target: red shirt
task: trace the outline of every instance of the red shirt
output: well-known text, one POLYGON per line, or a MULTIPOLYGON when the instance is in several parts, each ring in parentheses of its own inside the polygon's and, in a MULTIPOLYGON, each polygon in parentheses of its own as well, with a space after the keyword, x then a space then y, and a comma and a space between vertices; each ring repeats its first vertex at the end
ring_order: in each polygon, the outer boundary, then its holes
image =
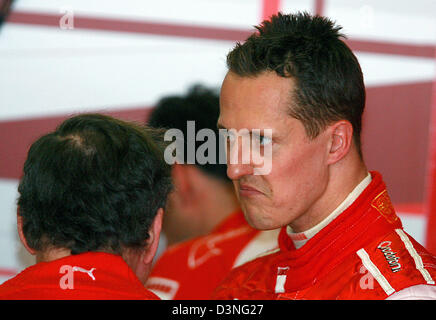
POLYGON ((213 297, 219 299, 384 299, 404 289, 425 284, 434 291, 436 275, 436 259, 411 237, 405 233, 388 196, 385 185, 380 174, 372 171, 372 182, 351 205, 335 219, 322 229, 302 247, 296 250, 284 227, 279 236, 279 251, 257 259, 233 270, 230 274, 216 290, 213 297))
POLYGON ((244 217, 242 212, 238 211, 232 214, 209 235, 193 239, 173 246, 166 250, 157 262, 145 286, 163 299, 209 299, 213 290, 224 278, 235 265, 239 265, 256 257, 261 253, 277 247, 277 238, 279 230, 262 232, 249 226, 244 217))
POLYGON ((0 285, 0 299, 40 300, 75 299, 83 300, 106 299, 134 299, 155 300, 160 299, 155 295, 146 289, 133 272, 120 256, 101 252, 91 252, 69 256, 49 262, 41 262, 27 268, 13 278, 0 285))

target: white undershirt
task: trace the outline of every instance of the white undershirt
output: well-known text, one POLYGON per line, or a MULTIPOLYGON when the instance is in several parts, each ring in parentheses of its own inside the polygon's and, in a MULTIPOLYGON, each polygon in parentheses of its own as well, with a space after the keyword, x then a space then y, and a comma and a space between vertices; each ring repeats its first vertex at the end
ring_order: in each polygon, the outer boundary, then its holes
POLYGON ((344 211, 353 203, 370 183, 372 179, 370 172, 353 190, 339 206, 330 214, 326 218, 316 225, 308 230, 303 232, 295 233, 289 225, 287 228, 287 233, 292 240, 296 248, 297 249, 301 248, 304 244, 322 229, 326 226, 344 211))

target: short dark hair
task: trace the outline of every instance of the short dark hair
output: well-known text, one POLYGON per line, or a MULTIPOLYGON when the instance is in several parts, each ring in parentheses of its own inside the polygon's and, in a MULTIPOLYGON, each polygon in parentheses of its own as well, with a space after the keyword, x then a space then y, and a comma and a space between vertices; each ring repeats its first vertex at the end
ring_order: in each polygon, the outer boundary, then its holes
POLYGON ((171 189, 171 180, 170 169, 164 160, 162 148, 155 142, 161 134, 155 130, 100 114, 82 114, 66 120, 53 132, 43 136, 33 143, 29 150, 24 166, 24 173, 18 188, 19 194, 18 203, 20 215, 23 219, 23 232, 29 247, 40 251, 52 247, 69 248, 73 255, 89 251, 107 251, 120 254, 124 248, 140 249, 146 245, 149 229, 159 209, 165 206, 167 196, 171 189))
POLYGON ((352 125, 354 133, 354 141, 361 156, 361 144, 360 140, 362 116, 365 104, 365 90, 362 71, 356 57, 342 40, 345 36, 339 32, 341 28, 327 18, 319 16, 312 16, 308 13, 284 14, 279 13, 256 27, 257 32, 253 34, 243 43, 238 43, 227 56, 227 65, 230 71, 240 76, 255 77, 266 71, 271 71, 282 77, 289 77, 295 81, 295 87, 291 94, 292 100, 295 104, 289 111, 291 116, 302 121, 308 136, 314 139, 330 122, 347 119, 352 125))
MULTIPOLYGON (((219 159, 220 144, 224 143, 217 128, 217 123, 219 116, 219 90, 207 87, 200 84, 195 84, 189 88, 187 93, 183 95, 170 95, 160 99, 150 115, 148 121, 148 125, 152 127, 170 129, 174 128, 182 131, 185 137, 187 137, 187 121, 195 121, 195 134, 202 129, 212 129, 217 139, 215 154, 216 156, 214 163, 199 164, 195 156, 195 165, 208 175, 220 179, 225 182, 230 182, 226 172, 227 167, 225 163, 219 159)), ((186 163, 187 153, 186 138, 185 143, 184 162, 186 163)), ((201 143, 195 142, 194 153, 201 144, 201 143)), ((220 150, 224 150, 224 145, 222 145, 220 150)))

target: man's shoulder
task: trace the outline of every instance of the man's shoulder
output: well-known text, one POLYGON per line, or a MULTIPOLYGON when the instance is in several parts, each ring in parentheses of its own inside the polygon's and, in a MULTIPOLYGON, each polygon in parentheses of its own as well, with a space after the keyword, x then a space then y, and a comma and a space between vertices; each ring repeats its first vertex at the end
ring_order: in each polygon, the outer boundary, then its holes
POLYGON ((233 269, 219 285, 215 290, 212 296, 215 299, 233 299, 234 297, 241 296, 245 299, 265 299, 271 293, 271 299, 273 299, 273 292, 269 292, 269 284, 275 275, 270 272, 271 266, 275 264, 277 259, 281 257, 281 250, 278 248, 267 251, 254 259, 233 269))
POLYGON ((64 299, 72 300, 77 299, 89 300, 116 299, 150 300, 159 299, 155 294, 145 288, 130 268, 120 256, 99 252, 100 253, 89 252, 82 254, 74 255, 48 262, 41 262, 27 268, 13 278, 0 285, 0 299, 23 299, 27 300, 64 299))
MULTIPOLYGON (((434 286, 436 277, 436 257, 429 252, 412 237, 406 233, 403 229, 399 228, 385 236, 377 239, 368 245, 356 251, 356 255, 360 258, 359 265, 366 271, 361 273, 371 277, 366 279, 366 286, 361 277, 354 277, 349 286, 356 288, 352 294, 365 296, 374 292, 380 291, 382 297, 386 298, 392 296, 397 293, 402 292, 403 299, 408 291, 402 291, 408 288, 415 288, 418 286, 434 286)), ((417 290, 411 290, 411 294, 417 290)))
MULTIPOLYGON (((403 299, 417 297, 436 297, 436 257, 431 254, 402 229, 395 229, 394 231, 382 237, 359 249, 343 263, 324 276, 319 278, 309 288, 302 288, 295 292, 283 292, 282 297, 289 295, 293 297, 297 294, 302 298, 311 299, 319 296, 321 287, 323 292, 322 297, 332 299, 385 299, 389 297, 403 299)), ((280 264, 286 265, 286 255, 281 251, 276 251, 247 263, 233 270, 219 286, 215 291, 213 297, 217 299, 233 299, 234 297, 270 299, 278 298, 273 291, 281 277, 275 267, 280 264)), ((289 274, 287 282, 293 279, 289 274)), ((288 270, 290 275, 292 270, 288 270)))
POLYGON ((406 233, 403 229, 398 228, 386 236, 357 251, 362 261, 366 261, 363 257, 367 256, 367 262, 371 263, 391 280, 395 284, 410 282, 410 284, 435 284, 436 272, 436 257, 428 251, 411 236, 406 233))
POLYGON ((167 265, 174 261, 187 261, 188 266, 192 269, 194 269, 210 259, 227 253, 227 251, 222 250, 223 247, 230 246, 235 247, 243 245, 258 234, 260 231, 252 229, 249 225, 241 225, 232 229, 229 229, 213 232, 207 235, 197 237, 168 247, 163 253, 157 262, 155 268, 158 268, 162 265, 167 265))
POLYGON ((189 294, 199 296, 201 292, 207 292, 207 298, 215 286, 219 284, 232 269, 249 261, 278 246, 277 242, 278 230, 260 231, 252 228, 246 223, 236 227, 214 232, 209 235, 193 239, 170 248, 164 252, 155 265, 147 282, 147 287, 156 292, 165 292, 165 298, 174 297, 178 298, 185 294, 189 288, 189 294))

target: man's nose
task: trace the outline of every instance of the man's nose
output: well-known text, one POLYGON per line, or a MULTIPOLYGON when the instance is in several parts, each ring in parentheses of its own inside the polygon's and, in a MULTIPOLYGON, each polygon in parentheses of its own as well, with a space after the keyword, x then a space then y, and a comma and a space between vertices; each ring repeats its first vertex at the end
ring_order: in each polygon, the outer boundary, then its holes
POLYGON ((246 142, 241 139, 237 139, 239 140, 233 142, 228 150, 227 159, 227 173, 228 177, 232 180, 237 180, 241 178, 246 175, 253 175, 253 169, 250 159, 251 161, 250 147, 246 145, 246 142))
POLYGON ((239 164, 232 164, 228 163, 227 166, 227 176, 232 180, 237 180, 247 175, 252 175, 253 173, 253 168, 251 165, 247 164, 237 163, 239 164))

